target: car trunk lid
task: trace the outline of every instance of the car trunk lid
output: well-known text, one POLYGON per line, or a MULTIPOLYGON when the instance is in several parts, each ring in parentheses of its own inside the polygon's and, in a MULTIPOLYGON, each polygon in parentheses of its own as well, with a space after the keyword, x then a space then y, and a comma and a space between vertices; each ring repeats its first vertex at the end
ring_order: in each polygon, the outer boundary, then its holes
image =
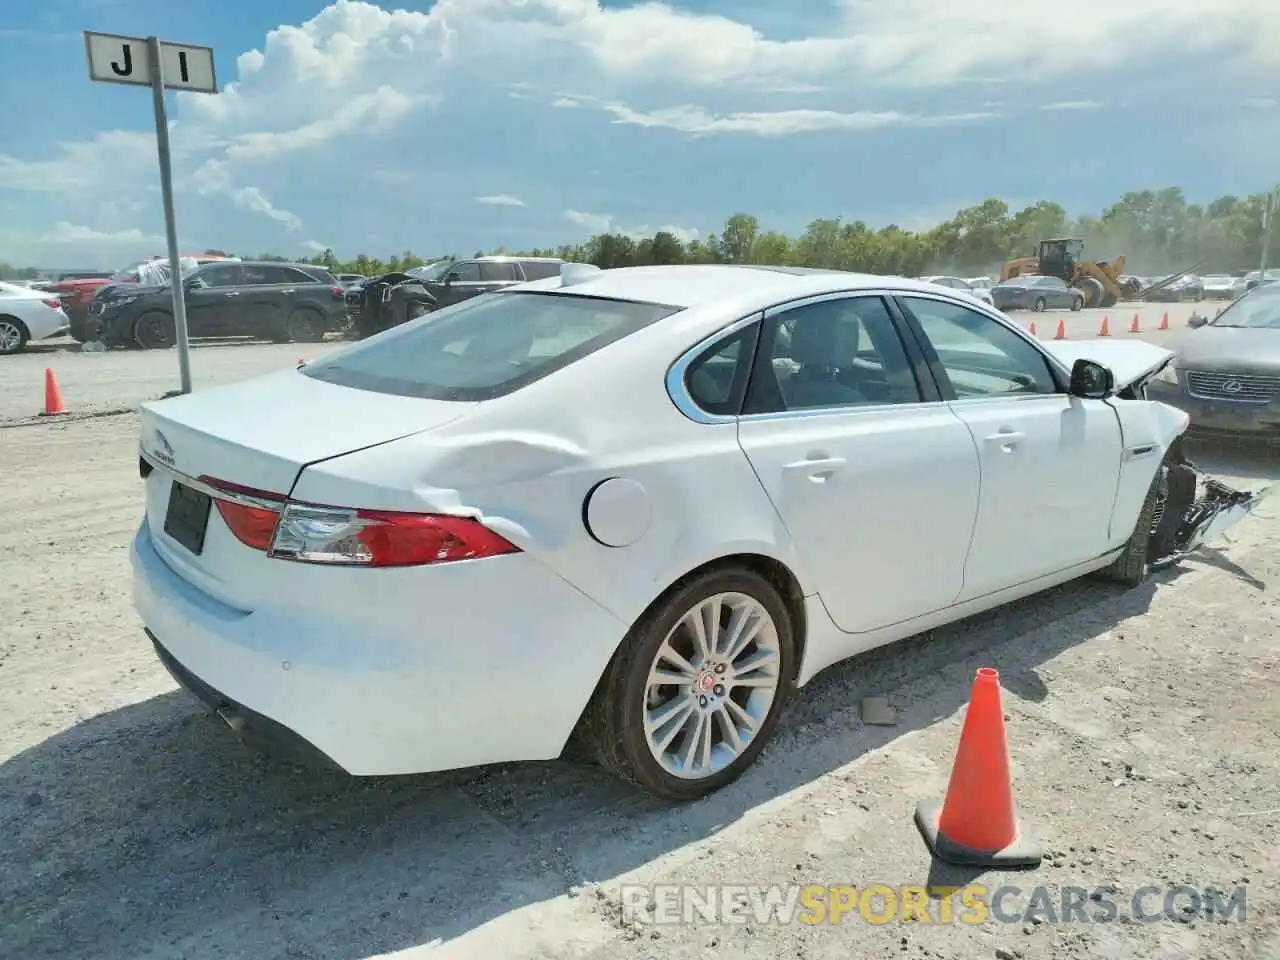
POLYGON ((225 603, 248 611, 275 561, 239 540, 208 495, 223 487, 247 496, 286 498, 304 467, 439 427, 465 415, 477 404, 392 396, 324 383, 292 370, 143 405, 140 441, 141 469, 146 485, 146 509, 149 531, 158 552, 181 576, 225 603))

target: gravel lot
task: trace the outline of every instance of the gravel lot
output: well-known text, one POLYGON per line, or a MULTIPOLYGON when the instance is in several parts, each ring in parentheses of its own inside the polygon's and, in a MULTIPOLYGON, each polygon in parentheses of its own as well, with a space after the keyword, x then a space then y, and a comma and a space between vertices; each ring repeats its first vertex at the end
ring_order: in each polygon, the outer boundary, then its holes
MULTIPOLYGON (((735 788, 676 811, 642 800, 595 771, 556 762, 414 778, 356 781, 295 771, 247 753, 173 685, 155 661, 130 605, 127 545, 141 512, 133 413, 24 425, 45 365, 56 366, 69 406, 125 409, 176 384, 176 358, 151 354, 83 355, 54 349, 0 363, 0 553, 0 590, 11 611, 0 634, 0 957, 114 960, 216 958, 362 960, 369 957, 640 958, 1055 957, 1280 957, 1275 832, 1280 820, 1280 702, 1273 697, 1280 646, 1276 497, 1232 533, 1233 542, 1131 591, 1087 580, 833 668, 797 697, 760 763, 735 788), (1145 885, 1247 886, 1247 922, 1051 923, 770 925, 631 928, 619 923, 619 883, 909 885, 964 882, 971 876, 934 870, 910 818, 917 799, 942 797, 973 669, 986 664, 1001 670, 1020 817, 1055 855, 1031 874, 986 874, 979 883, 1049 887, 1116 885, 1120 908, 1145 885), (887 696, 899 713, 894 727, 864 726, 857 704, 871 694, 887 696)), ((193 357, 199 384, 228 380, 290 364, 306 347, 202 347, 193 357)), ((1199 461, 1244 485, 1280 477, 1278 462, 1232 459, 1207 451, 1199 461)), ((1082 337, 1096 332, 1088 313, 1067 315, 1082 337)), ((1152 327, 1164 309, 1151 307, 1142 322, 1152 327)))

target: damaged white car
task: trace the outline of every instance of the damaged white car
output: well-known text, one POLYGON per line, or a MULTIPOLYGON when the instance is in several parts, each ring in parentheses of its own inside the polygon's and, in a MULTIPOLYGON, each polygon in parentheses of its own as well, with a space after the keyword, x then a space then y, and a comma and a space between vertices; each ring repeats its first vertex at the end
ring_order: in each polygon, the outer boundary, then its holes
POLYGON ((729 784, 752 763, 770 736, 786 699, 823 669, 861 652, 1095 572, 1134 585, 1155 565, 1174 561, 1249 511, 1261 496, 1202 480, 1179 451, 1187 415, 1143 398, 1143 384, 1168 361, 1169 351, 1135 341, 1040 342, 970 296, 912 280, 784 268, 677 266, 608 270, 567 264, 560 275, 449 307, 290 371, 145 405, 140 450, 147 509, 132 548, 136 604, 162 662, 242 736, 281 749, 291 746, 355 775, 401 774, 558 756, 576 743, 624 778, 665 799, 688 800, 729 784))

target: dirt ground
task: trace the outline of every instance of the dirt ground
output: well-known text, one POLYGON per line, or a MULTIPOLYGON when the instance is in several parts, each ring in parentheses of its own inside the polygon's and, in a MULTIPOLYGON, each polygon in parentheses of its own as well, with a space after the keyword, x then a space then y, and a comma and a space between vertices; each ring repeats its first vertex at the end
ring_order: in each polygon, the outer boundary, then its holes
MULTIPOLYGON (((757 766, 732 788, 697 804, 671 810, 636 796, 597 771, 557 762, 421 777, 359 781, 298 771, 247 752, 173 684, 155 660, 131 606, 126 547, 141 514, 134 414, 54 422, 0 422, 0 592, 8 612, 0 632, 0 957, 112 960, 222 958, 357 960, 381 956, 541 960, 857 958, 1268 958, 1280 956, 1277 827, 1280 822, 1280 702, 1274 696, 1280 649, 1276 494, 1221 547, 1131 590, 1086 580, 832 668, 799 694, 757 766), (957 885, 971 880, 988 888, 1018 884, 1002 919, 979 924, 871 923, 855 914, 840 925, 716 924, 649 926, 622 923, 622 884, 740 884, 957 885), (1001 670, 1019 815, 1053 855, 1035 872, 971 875, 933 866, 911 820, 918 799, 943 797, 972 673, 981 665, 1001 670), (1109 885, 1123 915, 1135 890, 1171 884, 1247 890, 1246 921, 1213 921, 1181 913, 1149 923, 1040 922, 1024 913, 1037 885, 1059 902, 1065 888, 1109 885), (868 695, 885 695, 898 711, 896 726, 864 726, 858 704, 868 695)), ((1200 462, 1246 486, 1280 477, 1280 463, 1206 452, 1200 462)), ((227 371, 260 363, 253 348, 216 348, 227 371)), ((140 377, 117 384, 117 397, 143 388, 140 377)), ((6 404, 13 384, 6 363, 0 371, 6 404)))

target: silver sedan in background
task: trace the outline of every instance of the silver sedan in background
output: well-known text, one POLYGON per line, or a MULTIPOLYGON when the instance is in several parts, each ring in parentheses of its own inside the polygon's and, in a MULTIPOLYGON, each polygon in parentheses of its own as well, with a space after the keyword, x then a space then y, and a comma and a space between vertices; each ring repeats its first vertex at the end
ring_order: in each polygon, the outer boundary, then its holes
POLYGON ((1024 309, 1042 312, 1048 309, 1067 309, 1078 311, 1084 306, 1085 298, 1083 293, 1069 286, 1061 278, 1036 275, 1017 277, 995 285, 991 291, 993 305, 1001 311, 1024 309))

